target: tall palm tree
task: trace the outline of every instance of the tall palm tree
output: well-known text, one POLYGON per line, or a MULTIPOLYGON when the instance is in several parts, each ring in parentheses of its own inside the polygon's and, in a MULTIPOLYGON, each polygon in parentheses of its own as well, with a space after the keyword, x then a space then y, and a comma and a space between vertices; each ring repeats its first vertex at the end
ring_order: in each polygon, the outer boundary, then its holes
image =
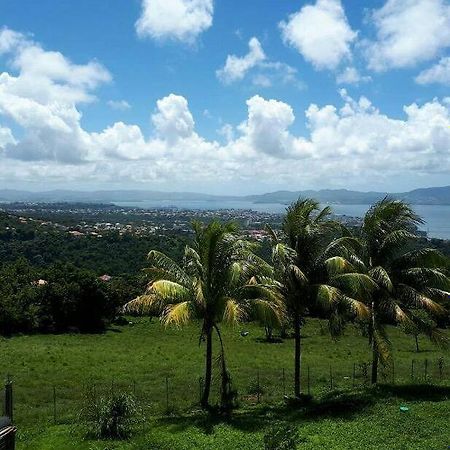
POLYGON ((417 247, 416 227, 424 221, 403 201, 395 200, 386 197, 372 206, 365 215, 360 231, 363 248, 361 259, 354 258, 353 264, 362 273, 368 274, 375 283, 374 288, 366 292, 367 305, 370 310, 370 320, 368 326, 369 341, 372 349, 372 367, 371 380, 372 384, 377 383, 378 367, 379 361, 386 363, 389 357, 389 341, 386 331, 385 323, 389 321, 417 327, 428 334, 431 339, 438 343, 444 343, 446 337, 429 323, 434 323, 420 318, 416 312, 421 309, 432 315, 446 313, 440 302, 449 298, 450 281, 445 272, 445 258, 434 249, 417 247))
POLYGON ((338 334, 341 328, 342 311, 350 311, 359 316, 367 315, 367 309, 363 303, 343 293, 338 287, 338 283, 344 282, 347 278, 351 278, 353 283, 362 283, 367 276, 355 272, 352 265, 339 254, 350 245, 354 245, 354 239, 346 236, 338 237, 342 227, 339 223, 330 219, 331 210, 328 206, 320 210, 319 203, 311 199, 300 199, 288 207, 282 228, 285 240, 281 240, 269 226, 268 230, 272 238, 273 248, 272 255, 274 271, 272 279, 266 278, 261 281, 261 285, 275 289, 284 301, 289 318, 293 326, 295 343, 294 370, 294 393, 297 398, 301 396, 301 354, 302 350, 301 329, 309 310, 319 308, 329 314, 329 327, 332 334, 338 334))
POLYGON ((245 318, 252 308, 264 314, 279 317, 282 313, 282 307, 275 295, 256 298, 251 280, 257 274, 267 272, 269 266, 253 253, 253 244, 239 238, 236 225, 231 223, 225 224, 214 221, 206 226, 198 222, 193 223, 194 238, 193 245, 186 247, 183 263, 179 265, 164 254, 153 250, 148 255, 150 266, 146 271, 150 280, 146 293, 128 304, 125 310, 141 312, 155 307, 160 310, 163 323, 181 326, 194 319, 201 319, 200 341, 206 341, 205 365, 205 373, 201 405, 206 409, 209 405, 209 400, 212 376, 213 333, 215 331, 219 339, 221 351, 222 396, 226 396, 228 376, 226 368, 223 342, 219 327, 221 322, 235 323, 245 318))

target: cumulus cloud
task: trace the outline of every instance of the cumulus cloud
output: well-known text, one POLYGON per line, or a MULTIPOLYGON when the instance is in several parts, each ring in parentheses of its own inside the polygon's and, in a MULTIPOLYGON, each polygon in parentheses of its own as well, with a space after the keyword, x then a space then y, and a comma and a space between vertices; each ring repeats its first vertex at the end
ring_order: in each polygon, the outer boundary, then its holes
POLYGON ((253 70, 254 74, 251 80, 254 85, 263 88, 271 87, 275 83, 290 84, 300 88, 304 87, 303 83, 297 79, 297 70, 286 63, 268 60, 268 59, 259 41, 256 37, 252 37, 248 43, 249 51, 245 56, 239 57, 235 55, 228 55, 224 67, 216 71, 216 76, 225 84, 229 84, 244 79, 249 72, 253 70))
POLYGON ((192 136, 194 129, 194 119, 188 107, 188 102, 184 97, 173 94, 157 101, 157 111, 152 117, 152 121, 159 137, 173 144, 182 139, 184 139, 192 136))
POLYGON ((344 60, 351 59, 351 44, 357 38, 357 33, 351 29, 340 0, 317 0, 315 4, 303 6, 299 11, 289 16, 288 20, 280 23, 283 41, 298 50, 306 60, 310 62, 318 69, 334 69, 344 60))
POLYGON ((157 40, 174 40, 190 44, 194 43, 200 34, 210 28, 213 22, 213 0, 142 0, 142 11, 140 16, 135 25, 136 31, 139 37, 144 38, 148 37, 157 40))
POLYGON ((431 84, 436 83, 450 86, 450 57, 443 57, 439 62, 428 69, 422 71, 415 79, 416 82, 420 84, 431 84))
POLYGON ((137 125, 117 122, 97 132, 88 132, 82 127, 79 105, 95 99, 95 88, 112 77, 98 62, 78 66, 60 54, 57 58, 24 36, 18 39, 8 37, 0 42, 7 49, 10 72, 0 73, 0 171, 0 180, 81 182, 89 179, 99 183, 135 183, 150 182, 171 184, 175 179, 178 186, 188 187, 200 182, 221 185, 270 180, 283 184, 320 184, 325 177, 329 185, 346 185, 355 174, 376 185, 385 177, 448 174, 450 170, 450 98, 405 106, 403 118, 392 118, 378 110, 365 96, 355 100, 344 90, 340 91, 342 99, 339 105, 309 105, 303 117, 285 102, 256 95, 247 100, 247 115, 238 126, 229 124, 221 128, 224 143, 203 137, 196 130, 194 118, 186 98, 172 93, 158 100, 151 116, 152 132, 147 132, 137 125), (29 71, 40 74, 44 83, 37 87, 27 81, 29 71), (40 51, 32 52, 40 61, 29 63, 23 55, 29 54, 28 47, 38 47, 40 51), (73 81, 73 70, 82 74, 81 81, 73 81), (54 60, 61 66, 56 71, 54 60))
POLYGON ((218 78, 225 83, 230 83, 235 81, 242 80, 248 71, 253 68, 266 59, 266 56, 259 41, 256 37, 252 37, 248 43, 249 49, 248 53, 244 56, 240 57, 233 55, 228 55, 226 62, 224 67, 216 72, 218 78))
POLYGON ((388 0, 381 8, 372 12, 371 18, 376 28, 377 34, 376 40, 364 42, 365 52, 370 68, 379 72, 394 68, 411 67, 421 62, 433 59, 443 49, 450 46, 450 5, 447 0, 388 0))
POLYGON ((92 102, 96 99, 92 92, 101 84, 111 81, 111 75, 102 65, 93 60, 84 65, 78 65, 73 63, 59 52, 47 51, 24 35, 4 28, 0 33, 0 46, 3 54, 7 55, 10 67, 17 75, 6 72, 0 73, 0 114, 15 122, 24 132, 24 136, 19 142, 12 142, 4 148, 4 153, 10 157, 27 160, 54 159, 66 162, 75 162, 88 158, 89 148, 88 134, 80 127, 81 113, 76 109, 76 104, 92 102))

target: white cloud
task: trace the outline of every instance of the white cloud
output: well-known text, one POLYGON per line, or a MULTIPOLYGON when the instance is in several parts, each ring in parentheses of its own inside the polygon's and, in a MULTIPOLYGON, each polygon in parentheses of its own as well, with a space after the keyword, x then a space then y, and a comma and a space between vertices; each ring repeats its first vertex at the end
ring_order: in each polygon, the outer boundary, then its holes
POLYGON ((158 136, 169 142, 174 143, 181 139, 191 137, 194 131, 194 118, 189 110, 187 101, 184 97, 173 94, 157 101, 157 111, 152 117, 152 121, 155 127, 158 136))
POLYGON ((2 148, 9 144, 14 144, 17 142, 16 141, 12 133, 11 129, 4 127, 0 125, 0 153, 2 148))
POLYGON ((4 153, 10 157, 28 160, 52 159, 68 162, 77 162, 88 158, 89 148, 88 135, 80 126, 81 114, 75 106, 80 103, 92 102, 96 98, 91 92, 101 84, 111 81, 111 74, 95 60, 83 65, 74 64, 60 53, 47 51, 24 35, 4 28, 0 33, 0 47, 7 56, 11 69, 19 72, 16 76, 6 72, 0 73, 0 114, 14 121, 25 133, 20 141, 5 146, 4 153))
POLYGON ((289 16, 288 21, 280 23, 283 41, 298 50, 306 60, 310 62, 318 69, 334 69, 344 60, 351 59, 351 44, 357 38, 357 33, 352 30, 348 22, 340 0, 317 0, 314 5, 306 5, 297 12, 289 16))
POLYGON ((371 76, 365 76, 361 75, 357 69, 353 67, 346 67, 342 72, 337 75, 336 80, 337 84, 352 84, 357 85, 363 82, 367 82, 371 80, 371 76))
POLYGON ((283 102, 275 100, 266 100, 258 95, 252 97, 247 101, 248 111, 248 121, 240 126, 240 130, 244 135, 242 139, 245 141, 247 146, 257 153, 261 152, 271 156, 279 157, 283 158, 288 157, 305 157, 308 150, 301 138, 296 138, 288 131, 294 122, 295 116, 291 106, 283 102))
POLYGON ((200 34, 210 28, 213 22, 213 0, 142 0, 142 13, 135 26, 138 36, 142 38, 148 37, 158 40, 175 40, 190 44, 194 43, 200 34))
POLYGON ((23 38, 20 44, 8 45, 12 71, 0 74, 0 119, 7 118, 0 128, 0 180, 63 182, 92 180, 98 183, 165 183, 168 188, 192 188, 199 185, 235 186, 241 183, 263 183, 273 180, 280 185, 320 185, 325 178, 328 185, 343 186, 358 177, 380 189, 384 179, 422 175, 430 177, 440 174, 444 177, 450 173, 450 99, 435 100, 419 105, 414 103, 404 106, 404 118, 392 118, 382 113, 365 97, 355 100, 341 89, 342 105, 310 105, 306 111, 306 120, 301 116, 297 118, 293 108, 285 102, 256 95, 247 100, 247 117, 237 126, 225 125, 220 132, 227 139, 224 144, 203 137, 196 131, 194 118, 186 98, 180 95, 170 94, 158 100, 151 118, 154 133, 148 133, 137 125, 117 122, 97 132, 88 132, 82 126, 79 104, 95 99, 94 87, 110 79, 108 72, 101 66, 100 72, 72 63, 61 55, 55 59, 35 43, 23 38), (29 46, 42 50, 34 53, 40 61, 33 61, 44 83, 35 88, 27 79, 30 63, 23 58, 29 46), (81 83, 72 81, 72 69, 83 74, 81 83), (55 70, 54 60, 64 69, 55 70), (308 131, 299 133, 300 128, 308 131))
POLYGON ((107 103, 108 106, 112 109, 120 111, 125 111, 131 109, 131 105, 126 101, 124 100, 109 100, 107 103))
POLYGON ((252 85, 262 88, 267 88, 276 83, 289 84, 301 89, 305 86, 301 81, 297 79, 297 70, 289 65, 281 62, 269 61, 259 41, 256 37, 252 37, 248 43, 249 49, 248 53, 244 56, 240 57, 233 55, 228 55, 224 67, 216 71, 217 77, 225 84, 229 84, 244 79, 247 74, 253 70, 252 85))
POLYGON ((266 56, 259 41, 256 37, 252 37, 248 43, 249 51, 245 56, 241 57, 233 55, 228 55, 226 62, 224 67, 216 72, 217 77, 222 81, 227 84, 243 79, 247 72, 265 60, 266 56))
POLYGON ((421 62, 433 59, 443 49, 450 46, 450 5, 447 0, 387 0, 383 7, 373 12, 371 17, 377 31, 377 40, 364 42, 366 56, 368 60, 370 68, 376 71, 383 71, 393 68, 411 67, 421 62))
POLYGON ((445 85, 450 85, 450 57, 443 57, 439 62, 428 69, 422 71, 415 79, 416 82, 420 84, 428 84, 437 83, 445 85))

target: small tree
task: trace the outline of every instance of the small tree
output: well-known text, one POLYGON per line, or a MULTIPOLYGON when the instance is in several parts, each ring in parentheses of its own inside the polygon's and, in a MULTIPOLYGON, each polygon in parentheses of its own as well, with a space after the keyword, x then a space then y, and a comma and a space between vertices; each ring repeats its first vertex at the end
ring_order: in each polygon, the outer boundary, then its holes
MULTIPOLYGON (((365 299, 370 310, 370 320, 368 324, 368 335, 372 353, 372 383, 376 383, 378 375, 378 362, 386 363, 390 357, 390 345, 385 325, 388 321, 403 324, 404 329, 426 332, 434 342, 443 344, 447 341, 444 335, 421 319, 417 312, 422 310, 429 314, 438 316, 446 313, 442 304, 450 295, 450 281, 443 269, 446 263, 445 258, 436 250, 428 248, 417 248, 416 226, 424 222, 409 205, 401 201, 385 198, 372 206, 365 215, 360 232, 362 245, 361 257, 355 259, 354 265, 360 273, 367 274, 374 282, 373 286, 359 294, 365 299)), ((350 290, 357 290, 358 286, 349 286, 350 290)))
POLYGON ((354 272, 353 267, 345 258, 338 255, 349 245, 355 241, 352 237, 339 236, 342 226, 330 218, 331 211, 329 207, 320 209, 317 201, 310 199, 300 199, 287 208, 287 212, 283 222, 283 234, 281 238, 269 227, 267 228, 272 240, 273 273, 271 278, 264 278, 260 280, 261 289, 266 290, 272 289, 284 302, 288 318, 294 329, 294 394, 298 399, 301 395, 301 357, 302 347, 301 328, 310 310, 316 308, 328 314, 330 332, 336 336, 341 330, 343 314, 351 313, 363 318, 368 312, 367 307, 360 301, 343 293, 338 287, 344 280, 356 284, 368 282, 368 276, 354 272))
POLYGON ((201 405, 208 409, 212 378, 213 333, 215 332, 219 338, 221 352, 220 361, 222 404, 225 409, 229 408, 229 399, 231 394, 230 377, 226 367, 224 345, 220 332, 220 323, 236 323, 247 317, 252 310, 258 315, 281 317, 283 310, 281 303, 276 295, 258 297, 255 293, 253 278, 257 275, 269 271, 269 265, 253 253, 254 244, 239 238, 237 226, 232 223, 224 224, 214 221, 207 225, 197 222, 193 222, 194 240, 193 245, 186 247, 183 263, 179 265, 167 256, 154 250, 149 253, 148 258, 151 265, 146 271, 150 280, 146 293, 125 306, 125 311, 140 312, 157 308, 164 324, 181 326, 196 318, 201 320, 200 342, 206 341, 205 372, 201 405))

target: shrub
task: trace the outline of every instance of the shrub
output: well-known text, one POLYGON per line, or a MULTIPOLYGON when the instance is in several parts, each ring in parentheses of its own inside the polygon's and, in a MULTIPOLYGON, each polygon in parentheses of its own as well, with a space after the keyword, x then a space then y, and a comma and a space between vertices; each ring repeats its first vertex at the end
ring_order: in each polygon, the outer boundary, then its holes
POLYGON ((299 441, 298 433, 295 427, 291 425, 283 424, 278 423, 272 426, 267 432, 264 436, 264 450, 295 450, 299 441))
POLYGON ((108 395, 103 395, 97 398, 94 392, 90 392, 87 396, 86 401, 86 405, 82 412, 82 419, 89 427, 90 432, 97 438, 108 439, 125 439, 129 437, 131 433, 133 425, 137 422, 138 414, 138 409, 134 398, 128 394, 124 393, 111 393, 108 395))

